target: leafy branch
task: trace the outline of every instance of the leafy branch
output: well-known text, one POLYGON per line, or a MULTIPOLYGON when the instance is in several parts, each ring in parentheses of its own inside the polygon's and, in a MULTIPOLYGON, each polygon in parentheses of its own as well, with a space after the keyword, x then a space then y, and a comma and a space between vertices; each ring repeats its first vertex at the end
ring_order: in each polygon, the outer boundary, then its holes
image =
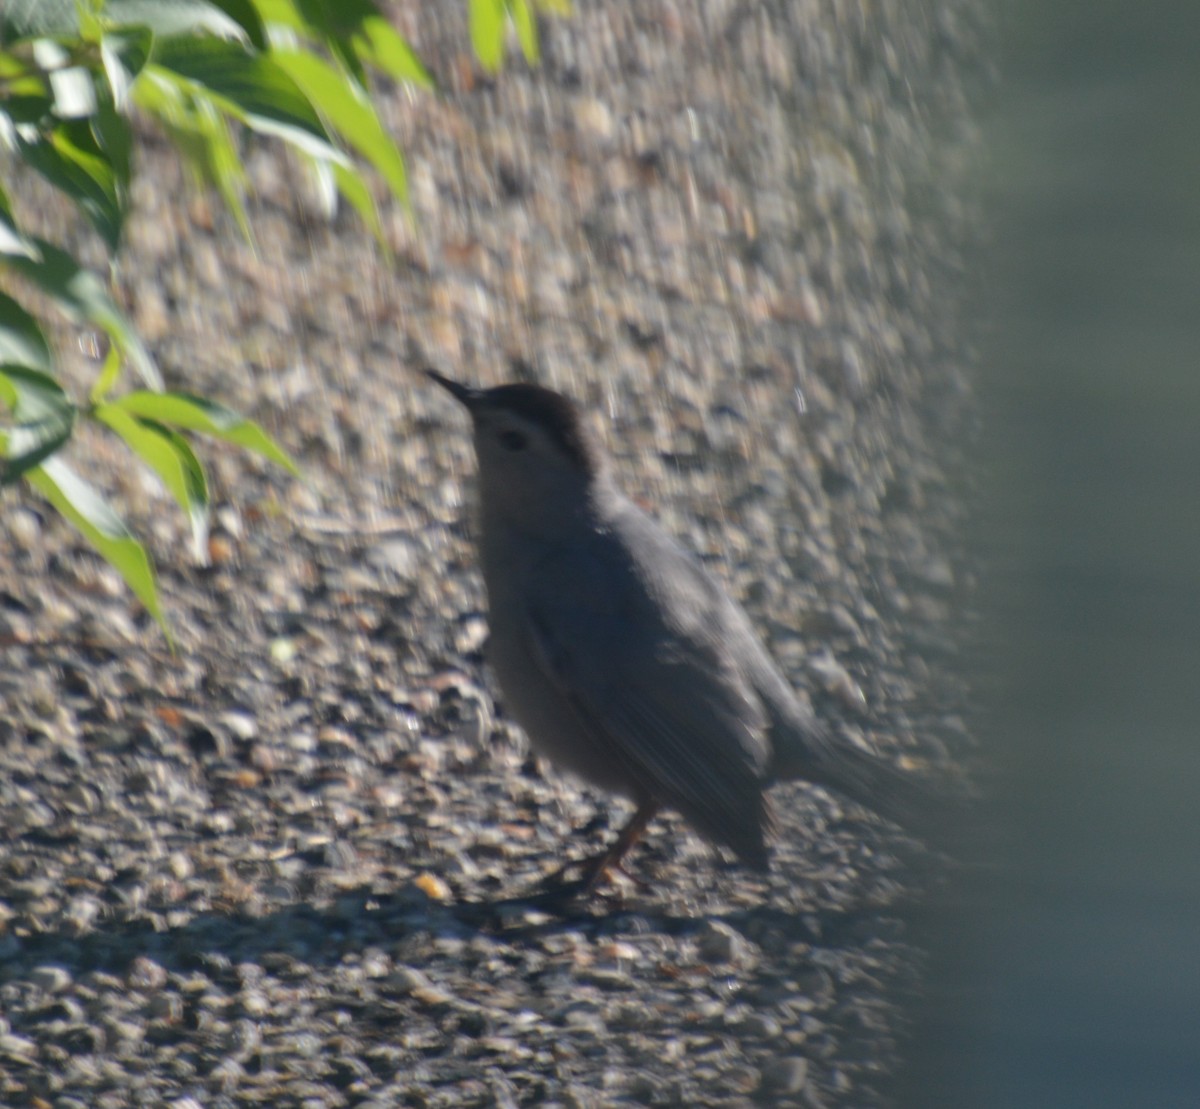
MULTIPOLYGON (((413 50, 383 17, 373 0, 9 0, 0 11, 0 145, 70 200, 115 258, 120 248, 136 166, 133 115, 159 126, 198 180, 217 191, 247 239, 252 234, 245 204, 247 180, 234 135, 241 129, 284 142, 353 207, 382 245, 382 224, 362 171, 369 165, 385 183, 391 196, 407 206, 407 179, 402 155, 386 131, 369 96, 371 73, 432 90, 435 82, 413 50)), ((0 180, 0 269, 18 280, 0 295, 0 488, 22 479, 45 497, 117 570, 154 618, 167 630, 152 565, 144 548, 99 490, 72 469, 60 453, 81 420, 91 420, 120 438, 179 504, 190 521, 196 557, 205 558, 209 505, 207 476, 190 438, 198 433, 247 449, 296 474, 296 464, 259 426, 209 398, 167 390, 152 355, 109 291, 111 280, 79 264, 64 247, 27 232, 0 180), (62 385, 43 326, 19 297, 36 290, 76 325, 96 328, 107 337, 107 351, 85 402, 72 398, 62 385)), ((472 43, 484 68, 498 69, 510 25, 530 63, 539 56, 532 0, 469 0, 472 43)), ((542 0, 541 6, 566 11, 566 0, 542 0)))

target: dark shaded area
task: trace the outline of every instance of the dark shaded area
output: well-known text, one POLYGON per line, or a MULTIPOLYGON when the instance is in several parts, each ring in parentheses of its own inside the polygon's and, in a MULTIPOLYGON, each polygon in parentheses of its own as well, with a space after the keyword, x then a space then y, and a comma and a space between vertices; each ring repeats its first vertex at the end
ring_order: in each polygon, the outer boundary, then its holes
POLYGON ((1200 254, 1195 122, 1200 96, 1193 46, 1200 38, 1200 7, 1162 4, 1139 6, 1023 3, 1008 7, 1006 86, 986 135, 992 159, 994 326, 983 373, 989 483, 977 532, 989 648, 977 678, 989 701, 983 739, 998 771, 991 803, 977 830, 958 829, 969 864, 940 906, 930 941, 936 956, 929 1009, 914 1036, 913 1064, 900 1103, 913 1106, 1192 1106, 1200 1086, 1195 1026, 1200 979, 1195 937, 1200 908, 1200 748, 1195 737, 1200 606, 1200 500, 1197 496, 1197 258, 1200 254))

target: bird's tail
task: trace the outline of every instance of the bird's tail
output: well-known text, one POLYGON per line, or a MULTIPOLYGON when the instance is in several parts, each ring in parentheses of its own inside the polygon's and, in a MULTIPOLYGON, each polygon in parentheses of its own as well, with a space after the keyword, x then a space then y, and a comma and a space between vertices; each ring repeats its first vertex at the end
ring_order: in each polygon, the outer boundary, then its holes
POLYGON ((824 787, 886 818, 908 833, 926 841, 941 839, 938 833, 961 798, 961 790, 922 772, 906 770, 835 735, 814 717, 804 720, 801 728, 793 721, 776 741, 772 778, 776 781, 802 779, 824 787))

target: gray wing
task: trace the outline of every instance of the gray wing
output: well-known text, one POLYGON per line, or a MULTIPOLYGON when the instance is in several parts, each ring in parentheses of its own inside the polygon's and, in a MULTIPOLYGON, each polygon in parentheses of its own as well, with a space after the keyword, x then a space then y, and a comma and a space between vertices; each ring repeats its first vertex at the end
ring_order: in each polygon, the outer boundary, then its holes
POLYGON ((528 632, 538 664, 575 710, 586 730, 613 752, 647 796, 678 810, 707 837, 730 847, 750 865, 767 866, 765 836, 772 824, 762 785, 770 757, 764 709, 755 692, 734 664, 724 639, 730 603, 700 566, 673 543, 664 551, 665 534, 630 505, 635 521, 590 546, 586 555, 547 559, 541 568, 541 587, 528 611, 528 632), (653 574, 647 576, 630 545, 649 538, 654 542, 653 574))

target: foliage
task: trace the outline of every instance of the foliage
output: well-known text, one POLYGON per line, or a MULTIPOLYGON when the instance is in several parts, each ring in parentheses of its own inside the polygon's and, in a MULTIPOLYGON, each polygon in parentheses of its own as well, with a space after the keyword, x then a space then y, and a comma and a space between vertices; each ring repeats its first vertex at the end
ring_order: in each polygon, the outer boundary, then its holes
MULTIPOLYGON (((539 62, 540 52, 534 13, 535 0, 470 0, 469 9, 471 39, 476 55, 486 70, 491 73, 497 72, 503 62, 506 24, 512 24, 523 54, 530 66, 539 62)), ((536 7, 566 15, 570 10, 569 0, 540 0, 536 7)))
MULTIPOLYGON (((308 161, 333 198, 340 194, 380 239, 380 215, 359 167, 373 167, 397 201, 407 203, 405 165, 369 98, 369 71, 430 90, 434 82, 412 49, 384 18, 373 0, 8 0, 0 10, 0 146, 72 201, 115 259, 121 243, 136 166, 133 115, 158 125, 199 180, 217 191, 247 238, 246 179, 236 137, 239 129, 280 140, 308 161)), ((198 558, 205 558, 209 499, 205 470, 188 437, 196 433, 236 444, 296 473, 295 463, 261 428, 210 399, 167 390, 151 353, 110 293, 109 279, 80 265, 64 247, 26 232, 0 179, 0 271, 17 279, 0 294, 0 487, 22 479, 36 489, 97 548, 166 630, 151 562, 145 550, 99 491, 70 467, 60 453, 81 419, 93 421, 120 437, 138 461, 151 469, 189 517, 198 558), (30 303, 52 303, 77 325, 95 329, 106 338, 106 352, 86 401, 70 397, 58 379, 53 353, 30 303)), ((506 26, 511 22, 527 60, 537 59, 536 28, 528 0, 470 0, 472 42, 484 67, 494 72, 502 59, 506 26)))

